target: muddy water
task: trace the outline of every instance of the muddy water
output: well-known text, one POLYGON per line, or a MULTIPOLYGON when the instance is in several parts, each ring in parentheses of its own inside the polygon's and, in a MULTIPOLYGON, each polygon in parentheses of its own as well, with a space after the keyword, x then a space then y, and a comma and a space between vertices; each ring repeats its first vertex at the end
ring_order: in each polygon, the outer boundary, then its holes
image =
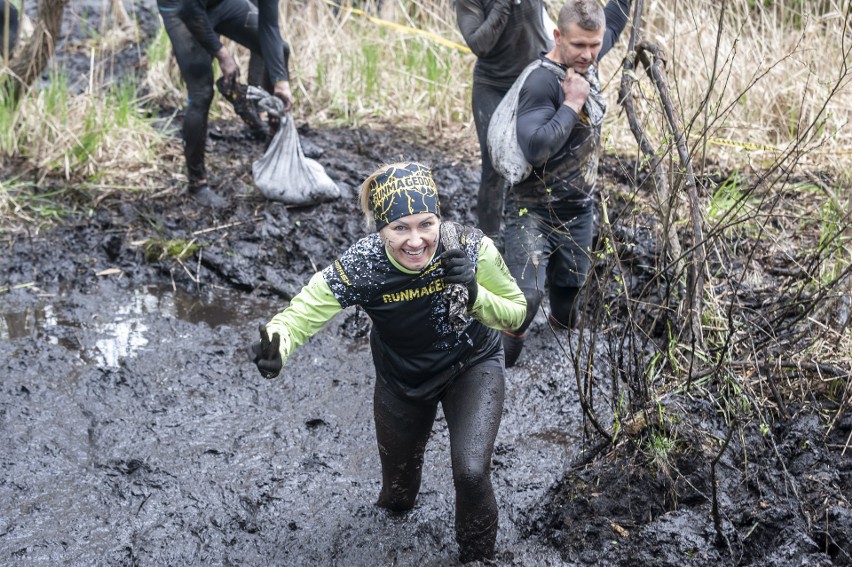
MULTIPOLYGON (((224 292, 204 297, 157 286, 133 289, 107 284, 90 294, 73 290, 45 298, 30 290, 3 296, 0 356, 3 378, 0 399, 4 478, 0 485, 0 504, 5 512, 0 531, 0 559, 23 565, 389 565, 454 564, 453 492, 445 424, 440 414, 427 453, 422 490, 415 510, 403 517, 390 516, 373 506, 380 478, 371 413, 373 373, 367 339, 346 337, 346 311, 293 356, 281 378, 266 382, 247 361, 244 347, 257 323, 278 307, 269 299, 224 292)), ((565 463, 578 448, 576 399, 561 360, 545 360, 509 371, 506 408, 494 458, 494 479, 502 516, 498 545, 503 562, 519 565, 564 565, 548 543, 522 537, 530 511, 561 474, 565 463), (549 366, 551 379, 540 380, 541 366, 549 366)))
MULTIPOLYGON (((454 566, 453 494, 446 428, 440 412, 427 453, 422 490, 415 509, 403 517, 390 516, 372 506, 379 490, 379 467, 371 415, 373 372, 362 314, 344 312, 294 355, 280 378, 266 382, 247 361, 245 347, 265 320, 316 270, 363 233, 354 195, 358 185, 378 164, 402 158, 422 160, 433 166, 446 219, 471 223, 479 171, 454 148, 399 131, 299 127, 304 151, 320 161, 345 196, 339 201, 304 211, 262 200, 250 183, 251 163, 262 150, 245 139, 238 124, 213 123, 207 158, 213 184, 230 201, 227 210, 210 213, 188 204, 179 184, 153 198, 134 196, 102 201, 91 215, 81 215, 44 234, 0 236, 0 289, 16 286, 0 296, 0 565, 138 566, 189 565, 454 566), (191 270, 165 260, 146 261, 135 242, 155 238, 195 240, 203 247, 191 270)), ((668 397, 654 409, 670 412, 685 450, 662 472, 649 465, 643 437, 625 440, 584 469, 565 472, 581 448, 583 427, 572 369, 556 338, 573 345, 577 339, 553 335, 542 321, 535 321, 520 365, 508 371, 506 406, 493 460, 493 478, 500 511, 498 566, 641 565, 852 565, 852 465, 846 451, 852 434, 852 415, 842 414, 827 438, 823 421, 805 412, 771 428, 774 444, 752 424, 739 429, 712 482, 708 465, 729 429, 712 401, 668 397), (722 526, 714 526, 710 508, 712 483, 718 487, 722 526)), ((610 189, 626 181, 613 173, 634 168, 607 155, 602 163, 602 186, 610 189)), ((57 58, 75 76, 89 73, 87 51, 72 51, 57 58)), ((151 1, 139 2, 146 38, 160 25, 151 1)), ((596 358, 597 396, 602 396, 612 372, 603 355, 596 358)), ((595 339, 603 353, 617 329, 600 328, 595 339)), ((65 16, 72 19, 102 3, 84 0, 65 16)), ((625 239, 632 250, 655 247, 650 237, 625 239)), ((599 420, 612 413, 605 401, 599 401, 599 420)))

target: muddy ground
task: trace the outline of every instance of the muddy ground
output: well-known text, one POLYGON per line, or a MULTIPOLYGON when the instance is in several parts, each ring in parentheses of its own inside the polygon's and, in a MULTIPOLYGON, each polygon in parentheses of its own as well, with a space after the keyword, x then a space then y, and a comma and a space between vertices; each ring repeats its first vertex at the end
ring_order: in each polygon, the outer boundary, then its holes
MULTIPOLYGON (((370 322, 357 310, 346 310, 292 357, 279 379, 264 381, 246 357, 258 325, 284 306, 308 278, 364 233, 354 194, 358 183, 379 164, 400 158, 421 160, 433 166, 447 219, 472 223, 478 172, 474 159, 421 136, 380 127, 357 130, 299 125, 303 145, 343 190, 340 200, 306 208, 290 208, 263 199, 251 184, 250 165, 263 149, 234 121, 216 121, 211 130, 209 161, 215 186, 230 202, 221 212, 198 208, 183 195, 179 177, 163 174, 168 187, 155 195, 111 197, 97 203, 67 202, 81 212, 38 234, 9 230, 0 239, 0 384, 0 565, 224 565, 454 566, 453 495, 446 428, 440 413, 427 453, 422 490, 414 511, 398 518, 374 507, 380 475, 371 414, 373 374, 367 337, 370 322), (164 255, 158 245, 171 239, 200 246, 183 261, 164 255)), ((656 429, 642 425, 605 450, 581 411, 573 364, 580 332, 554 333, 540 316, 533 325, 521 363, 507 372, 507 399, 493 460, 493 478, 501 514, 497 566, 637 565, 852 565, 852 461, 846 449, 852 426, 848 410, 825 435, 825 419, 811 408, 788 407, 788 418, 762 431, 753 423, 737 426, 717 465, 711 466, 730 430, 716 404, 698 395, 667 394, 651 413, 666 414, 665 432, 675 442, 664 455, 647 450, 656 429)), ((612 195, 633 182, 618 172, 632 170, 622 157, 607 156, 602 166, 603 184, 612 195)), ((637 286, 648 280, 639 273, 655 246, 647 233, 632 233, 637 286)), ((613 368, 600 356, 592 371, 604 396, 613 368)), ((582 339, 606 345, 611 329, 586 328, 582 339)), ((602 403, 599 416, 605 428, 614 425, 602 403)))
MULTIPOLYGON (((250 184, 249 166, 261 146, 245 140, 239 124, 217 123, 210 154, 214 178, 231 205, 215 213, 194 206, 177 187, 155 198, 113 199, 40 235, 6 234, 0 266, 4 287, 21 286, 0 296, 3 315, 0 331, 0 425, 2 429, 0 562, 12 565, 453 565, 457 549, 453 536, 453 496, 445 423, 439 418, 427 454, 423 488, 415 509, 404 517, 391 517, 374 507, 380 479, 371 415, 372 370, 367 339, 368 320, 356 310, 345 311, 295 354, 278 380, 263 380, 244 352, 256 331, 313 273, 364 232, 353 194, 359 181, 379 163, 401 156, 432 164, 447 218, 471 222, 478 169, 433 145, 378 130, 300 128, 304 145, 344 191, 341 200, 297 210, 264 200, 250 184), (161 257, 143 241, 196 240, 201 249, 183 262, 161 257)), ((799 414, 769 431, 773 444, 752 428, 738 431, 715 471, 721 525, 714 527, 709 460, 719 451, 707 439, 725 439, 728 429, 709 401, 672 396, 661 403, 675 419, 678 449, 667 464, 650 462, 640 434, 582 467, 571 468, 599 438, 585 435, 569 351, 577 336, 554 335, 544 321, 536 321, 520 365, 507 371, 507 402, 494 456, 494 480, 501 512, 498 565, 850 565, 850 458, 840 454, 852 425, 847 415, 826 439, 818 415, 799 414)), ((617 158, 608 157, 603 168, 609 185, 625 182, 615 174, 617 158)), ((609 370, 602 361, 596 371, 604 387, 609 370)), ((586 332, 606 341, 604 329, 586 332)))

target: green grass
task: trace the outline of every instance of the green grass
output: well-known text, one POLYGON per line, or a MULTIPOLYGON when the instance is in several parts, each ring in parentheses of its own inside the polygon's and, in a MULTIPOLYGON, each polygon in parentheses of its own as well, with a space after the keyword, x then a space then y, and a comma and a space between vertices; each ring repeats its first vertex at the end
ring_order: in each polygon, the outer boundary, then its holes
POLYGON ((833 199, 827 199, 820 208, 819 251, 824 260, 820 265, 820 280, 822 284, 826 284, 838 278, 850 262, 849 254, 850 238, 845 233, 849 224, 852 220, 847 217, 844 208, 848 208, 845 203, 841 203, 833 199))
POLYGON ((194 240, 187 241, 182 239, 149 239, 143 244, 143 248, 146 261, 150 262, 154 262, 173 259, 181 261, 194 256, 201 246, 199 243, 194 240))
POLYGON ((55 189, 44 191, 33 186, 31 182, 24 181, 18 177, 0 180, 0 216, 14 216, 32 225, 39 225, 48 224, 60 221, 72 215, 76 212, 73 206, 69 204, 68 197, 71 191, 67 188, 55 189))

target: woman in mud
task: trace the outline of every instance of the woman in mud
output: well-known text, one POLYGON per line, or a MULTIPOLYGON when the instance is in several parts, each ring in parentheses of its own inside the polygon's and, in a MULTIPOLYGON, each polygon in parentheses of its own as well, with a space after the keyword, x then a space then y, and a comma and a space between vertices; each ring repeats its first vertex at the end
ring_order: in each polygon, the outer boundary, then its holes
POLYGON ((479 230, 440 220, 438 192, 429 168, 419 163, 397 163, 380 168, 362 183, 360 201, 369 226, 377 231, 357 242, 328 267, 314 275, 286 309, 260 328, 261 340, 251 346, 254 361, 264 378, 277 377, 288 356, 342 309, 360 304, 373 321, 370 339, 375 369, 374 418, 382 472, 382 487, 376 504, 395 513, 412 509, 420 487, 423 457, 440 402, 449 428, 456 501, 456 535, 462 562, 493 558, 499 517, 490 477, 490 462, 504 402, 503 355, 499 330, 516 328, 525 319, 525 300, 492 241, 479 230))

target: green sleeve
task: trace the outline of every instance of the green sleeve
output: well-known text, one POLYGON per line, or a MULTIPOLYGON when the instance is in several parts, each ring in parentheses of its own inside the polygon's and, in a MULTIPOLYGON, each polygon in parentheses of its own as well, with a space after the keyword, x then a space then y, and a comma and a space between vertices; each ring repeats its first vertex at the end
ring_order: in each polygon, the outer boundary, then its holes
POLYGON ((477 298, 470 311, 473 316, 487 326, 501 330, 516 330, 523 322, 526 315, 526 299, 508 269, 502 257, 491 239, 484 236, 480 245, 476 278, 478 286, 477 298))
POLYGON ((268 335, 272 337, 274 333, 278 333, 280 337, 280 352, 283 364, 294 350, 306 342, 309 338, 315 334, 343 308, 333 294, 321 273, 316 273, 295 297, 291 301, 289 306, 280 313, 274 316, 266 326, 268 335))

